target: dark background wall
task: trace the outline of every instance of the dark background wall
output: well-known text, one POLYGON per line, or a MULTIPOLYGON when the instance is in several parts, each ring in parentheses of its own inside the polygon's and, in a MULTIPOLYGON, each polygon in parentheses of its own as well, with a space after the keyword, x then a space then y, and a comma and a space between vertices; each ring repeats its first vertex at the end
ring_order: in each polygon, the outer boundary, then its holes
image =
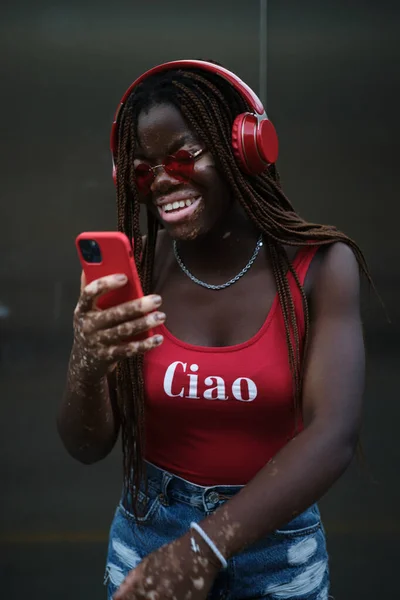
MULTIPOLYGON (((185 1, 121 2, 18 0, 1 5, 0 21, 1 116, 0 315, 9 311, 9 318, 0 318, 0 407, 1 596, 9 599, 102 598, 102 580, 108 528, 120 490, 120 449, 100 464, 85 468, 69 459, 57 438, 54 419, 63 386, 71 336, 71 316, 78 290, 79 267, 73 244, 75 235, 85 229, 108 229, 116 226, 108 140, 111 119, 122 93, 134 78, 154 64, 181 57, 214 58, 233 70, 259 91, 259 1, 203 1, 198 4, 185 1)), ((286 191, 300 213, 311 220, 334 223, 356 239, 363 248, 393 324, 389 325, 375 295, 365 292, 365 324, 369 349, 364 434, 367 468, 352 467, 321 503, 330 543, 333 591, 337 600, 397 597, 396 561, 400 537, 397 426, 400 415, 397 384, 400 287, 398 229, 398 171, 399 11, 382 2, 285 1, 268 3, 267 108, 281 139, 280 169, 286 191)))

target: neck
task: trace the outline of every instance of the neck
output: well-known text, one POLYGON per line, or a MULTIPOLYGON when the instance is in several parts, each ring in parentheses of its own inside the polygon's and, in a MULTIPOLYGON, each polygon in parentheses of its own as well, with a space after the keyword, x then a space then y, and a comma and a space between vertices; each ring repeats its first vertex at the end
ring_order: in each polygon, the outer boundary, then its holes
POLYGON ((250 257, 260 236, 260 232, 245 214, 242 208, 235 203, 231 209, 229 214, 224 216, 223 222, 219 223, 208 233, 190 241, 181 241, 177 243, 180 255, 183 261, 189 269, 196 271, 198 275, 202 273, 216 272, 229 274, 232 270, 241 269, 250 257))

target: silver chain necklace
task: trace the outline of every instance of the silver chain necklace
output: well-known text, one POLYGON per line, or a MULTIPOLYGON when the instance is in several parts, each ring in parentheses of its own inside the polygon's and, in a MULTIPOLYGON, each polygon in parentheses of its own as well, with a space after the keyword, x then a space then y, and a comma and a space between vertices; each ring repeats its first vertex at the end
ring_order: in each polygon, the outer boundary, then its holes
POLYGON ((262 236, 261 234, 258 240, 254 251, 249 261, 246 265, 236 276, 225 283, 220 285, 214 285, 206 283, 200 280, 193 275, 187 268, 184 264, 178 252, 176 240, 173 241, 173 248, 176 260, 178 264, 184 273, 195 283, 199 285, 208 289, 214 290, 218 290, 226 288, 235 283, 248 271, 254 262, 262 246, 263 246, 262 236))

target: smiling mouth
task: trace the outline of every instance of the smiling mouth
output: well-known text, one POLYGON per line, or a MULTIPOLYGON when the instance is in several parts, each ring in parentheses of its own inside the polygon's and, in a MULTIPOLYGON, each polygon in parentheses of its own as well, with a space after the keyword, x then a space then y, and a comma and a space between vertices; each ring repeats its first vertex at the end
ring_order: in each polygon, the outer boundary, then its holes
POLYGON ((159 214, 163 221, 170 223, 180 221, 192 215, 198 206, 201 200, 201 195, 195 198, 185 199, 162 205, 157 207, 159 214))

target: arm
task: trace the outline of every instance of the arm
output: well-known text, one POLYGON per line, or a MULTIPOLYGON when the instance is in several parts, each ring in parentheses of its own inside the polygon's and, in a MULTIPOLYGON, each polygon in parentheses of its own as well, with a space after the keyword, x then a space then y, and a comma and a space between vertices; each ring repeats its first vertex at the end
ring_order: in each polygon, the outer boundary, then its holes
POLYGON ((309 346, 306 359, 302 398, 304 430, 278 453, 239 494, 201 523, 202 527, 215 542, 225 556, 230 557, 245 547, 264 537, 321 498, 344 471, 352 460, 358 439, 364 382, 364 347, 359 298, 359 268, 352 251, 346 246, 339 243, 328 248, 319 267, 313 287, 311 302, 312 315, 309 346))
POLYGON ((79 347, 74 343, 69 362, 66 388, 60 407, 57 420, 58 432, 68 452, 76 459, 85 464, 90 464, 100 460, 109 454, 113 448, 117 439, 119 430, 119 422, 116 398, 116 379, 113 372, 108 376, 92 373, 84 366, 85 360, 79 347))
POLYGON ((148 350, 162 343, 162 336, 155 335, 142 340, 132 341, 132 337, 156 326, 164 320, 164 315, 155 311, 161 303, 161 298, 154 296, 147 296, 101 311, 95 308, 97 298, 101 295, 126 284, 126 276, 107 276, 92 282, 87 286, 82 274, 81 293, 74 315, 74 343, 69 363, 66 390, 59 410, 57 422, 59 434, 68 452, 79 461, 88 464, 101 460, 112 450, 117 439, 120 425, 117 401, 115 367, 118 361, 148 350))

